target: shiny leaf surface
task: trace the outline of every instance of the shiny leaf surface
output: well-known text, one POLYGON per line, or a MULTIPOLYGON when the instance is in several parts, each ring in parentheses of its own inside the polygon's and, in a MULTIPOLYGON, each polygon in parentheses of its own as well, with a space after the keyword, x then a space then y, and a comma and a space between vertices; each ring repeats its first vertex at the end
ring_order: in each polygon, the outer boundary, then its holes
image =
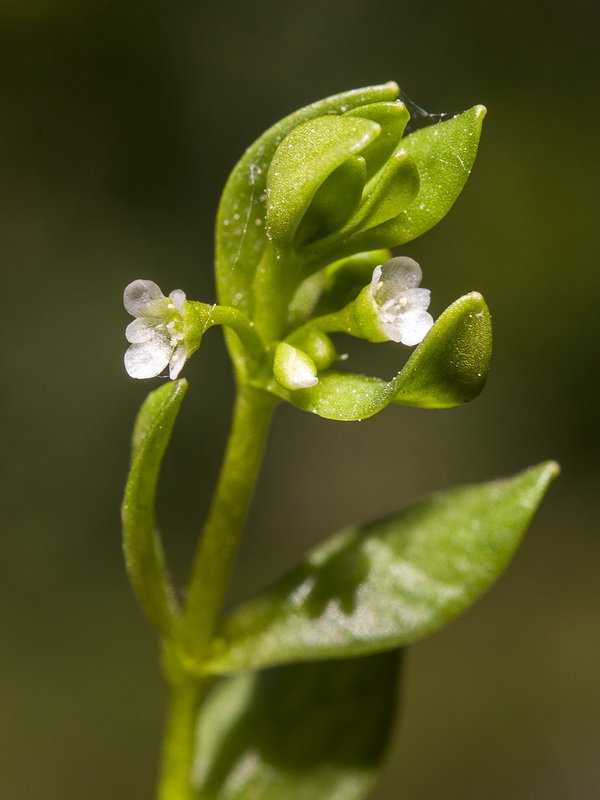
POLYGON ((559 470, 553 462, 547 462, 508 479, 436 493, 400 512, 367 525, 346 530, 316 548, 295 570, 264 592, 232 612, 224 621, 214 645, 214 656, 205 668, 215 674, 293 661, 360 655, 404 646, 438 630, 471 605, 494 582, 507 565, 547 487, 559 470))
POLYGON ((375 103, 346 111, 345 116, 353 116, 371 120, 379 124, 382 130, 382 134, 364 149, 363 154, 367 162, 367 175, 370 180, 385 164, 395 151, 410 118, 410 113, 403 103, 397 101, 393 103, 389 102, 375 103))

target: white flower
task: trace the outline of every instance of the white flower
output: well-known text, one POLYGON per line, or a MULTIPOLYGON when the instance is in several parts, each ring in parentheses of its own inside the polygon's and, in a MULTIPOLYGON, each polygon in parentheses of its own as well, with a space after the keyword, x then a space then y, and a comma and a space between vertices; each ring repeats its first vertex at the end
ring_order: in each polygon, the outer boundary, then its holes
POLYGON ((380 328, 388 339, 410 346, 420 343, 433 325, 433 318, 427 311, 430 301, 430 290, 418 287, 422 278, 422 272, 418 263, 409 257, 396 257, 375 268, 370 286, 370 292, 376 308, 377 318, 380 328))
POLYGON ((131 377, 140 379, 158 376, 168 365, 170 379, 177 378, 188 356, 188 349, 185 342, 183 316, 186 297, 182 290, 173 290, 167 299, 156 283, 148 280, 135 280, 124 289, 124 307, 136 319, 127 326, 125 335, 131 345, 125 353, 124 360, 126 370, 131 377))

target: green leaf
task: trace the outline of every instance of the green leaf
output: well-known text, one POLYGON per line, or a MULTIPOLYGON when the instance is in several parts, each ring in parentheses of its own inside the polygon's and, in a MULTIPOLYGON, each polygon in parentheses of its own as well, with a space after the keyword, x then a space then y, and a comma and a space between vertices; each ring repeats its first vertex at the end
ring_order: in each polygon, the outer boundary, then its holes
POLYGON ((484 299, 479 293, 473 292, 454 302, 440 317, 423 342, 414 352, 402 371, 394 399, 399 404, 430 408, 448 408, 469 402, 479 396, 485 384, 489 370, 492 350, 492 331, 490 314, 484 299))
POLYGON ((251 145, 232 172, 222 195, 217 218, 216 239, 217 284, 220 303, 236 307, 253 317, 253 303, 252 286, 254 275, 266 248, 267 242, 264 223, 266 212, 266 181, 268 168, 274 153, 281 140, 294 128, 303 122, 325 115, 342 113, 356 107, 380 101, 394 101, 400 91, 396 83, 391 83, 354 90, 333 96, 307 106, 286 117, 269 129, 251 145))
POLYGON ((346 241, 350 240, 354 243, 362 232, 373 229, 379 230, 383 222, 394 219, 411 204, 419 189, 419 174, 415 160, 406 150, 401 149, 392 155, 386 165, 368 185, 364 191, 361 205, 343 227, 332 232, 329 236, 306 245, 302 253, 320 263, 326 253, 330 253, 338 248, 344 249, 346 241))
POLYGON ((448 408, 466 403, 476 398, 483 388, 488 373, 491 354, 491 323, 488 309, 481 295, 472 292, 454 302, 439 318, 424 340, 415 350, 402 370, 390 382, 349 372, 332 370, 319 374, 319 383, 311 388, 288 392, 274 382, 268 386, 269 390, 296 406, 325 418, 346 421, 365 419, 379 412, 393 401, 401 404, 429 408, 448 408))
POLYGON ((205 704, 199 718, 196 759, 193 772, 194 786, 202 800, 361 800, 369 790, 389 738, 395 703, 398 653, 392 652, 367 657, 290 665, 253 673, 245 673, 224 680, 205 704))
POLYGON ((386 247, 395 247, 412 240, 424 233, 438 223, 449 211, 463 188, 474 164, 486 109, 479 105, 449 120, 416 131, 402 140, 402 148, 413 157, 418 170, 420 182, 419 192, 411 204, 396 217, 351 238, 343 251, 348 253, 386 247))
POLYGON ((155 501, 161 463, 178 413, 187 388, 185 379, 164 384, 147 397, 140 410, 135 423, 132 445, 132 460, 122 506, 123 543, 127 570, 141 605, 153 626, 164 636, 170 631, 172 621, 177 612, 175 596, 169 580, 155 517, 155 501))
POLYGON ((300 409, 316 414, 321 417, 341 421, 355 421, 365 419, 376 414, 392 402, 396 393, 396 383, 401 374, 388 383, 380 379, 340 370, 329 370, 319 374, 319 382, 311 388, 288 391, 274 381, 268 384, 268 390, 300 409))
POLYGON ((266 218, 266 232, 278 251, 286 251, 291 248, 297 229, 315 194, 324 181, 347 160, 360 152, 380 135, 381 129, 377 123, 359 118, 333 115, 320 117, 306 122, 293 129, 278 147, 272 159, 267 178, 268 204, 266 218))
POLYGON ((316 191, 305 214, 300 223, 296 236, 295 246, 300 247, 316 239, 322 238, 342 227, 359 205, 367 178, 365 159, 359 156, 355 156, 346 160, 326 178, 316 191))
POLYGON ((378 225, 397 216, 403 209, 407 207, 417 194, 419 187, 419 174, 414 160, 410 154, 403 150, 399 150, 390 159, 380 176, 366 196, 358 214, 356 222, 349 221, 348 226, 354 231, 358 232, 378 225))
POLYGON ((215 674, 294 661, 359 655, 401 647, 436 631, 471 605, 496 579, 509 562, 550 481, 559 473, 556 464, 548 461, 509 479, 439 492, 398 513, 365 526, 346 530, 315 549, 299 566, 273 586, 229 614, 223 622, 214 644, 214 656, 201 668, 215 674))
POLYGON ((393 154, 404 132, 406 125, 410 118, 410 113, 403 103, 397 101, 392 103, 388 102, 375 103, 359 107, 346 112, 345 116, 372 120, 381 126, 382 132, 380 136, 365 148, 363 155, 367 163, 367 173, 368 179, 372 178, 378 170, 382 168, 393 154))

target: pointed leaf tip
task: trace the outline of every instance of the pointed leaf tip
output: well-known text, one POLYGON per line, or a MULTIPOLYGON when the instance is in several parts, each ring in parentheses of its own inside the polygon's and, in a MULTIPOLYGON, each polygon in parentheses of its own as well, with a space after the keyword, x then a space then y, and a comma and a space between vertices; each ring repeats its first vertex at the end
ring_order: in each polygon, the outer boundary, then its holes
POLYGON ((411 204, 398 216, 360 235, 353 240, 357 249, 368 250, 378 247, 396 247, 421 235, 438 223, 448 212, 460 194, 470 174, 476 158, 483 120, 486 113, 485 106, 479 105, 442 122, 422 128, 406 136, 402 141, 403 148, 414 158, 419 174, 420 181, 419 192, 411 204))

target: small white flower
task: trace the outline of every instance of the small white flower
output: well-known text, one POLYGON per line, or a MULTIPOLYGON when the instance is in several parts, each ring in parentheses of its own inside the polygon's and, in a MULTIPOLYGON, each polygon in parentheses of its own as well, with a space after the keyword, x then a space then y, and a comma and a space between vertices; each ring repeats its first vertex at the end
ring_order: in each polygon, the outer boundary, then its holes
POLYGON ((370 286, 371 295, 376 307, 378 322, 382 331, 390 340, 412 346, 420 343, 433 325, 433 318, 427 311, 430 301, 430 290, 422 288, 418 288, 422 278, 422 272, 418 263, 409 257, 396 257, 375 268, 370 286))
POLYGON ((186 297, 182 290, 175 290, 166 298, 156 283, 148 280, 135 280, 124 289, 124 307, 136 319, 127 326, 125 335, 130 345, 124 356, 125 369, 131 377, 141 379, 158 376, 168 365, 171 380, 177 378, 188 356, 188 349, 185 342, 183 316, 186 297))

